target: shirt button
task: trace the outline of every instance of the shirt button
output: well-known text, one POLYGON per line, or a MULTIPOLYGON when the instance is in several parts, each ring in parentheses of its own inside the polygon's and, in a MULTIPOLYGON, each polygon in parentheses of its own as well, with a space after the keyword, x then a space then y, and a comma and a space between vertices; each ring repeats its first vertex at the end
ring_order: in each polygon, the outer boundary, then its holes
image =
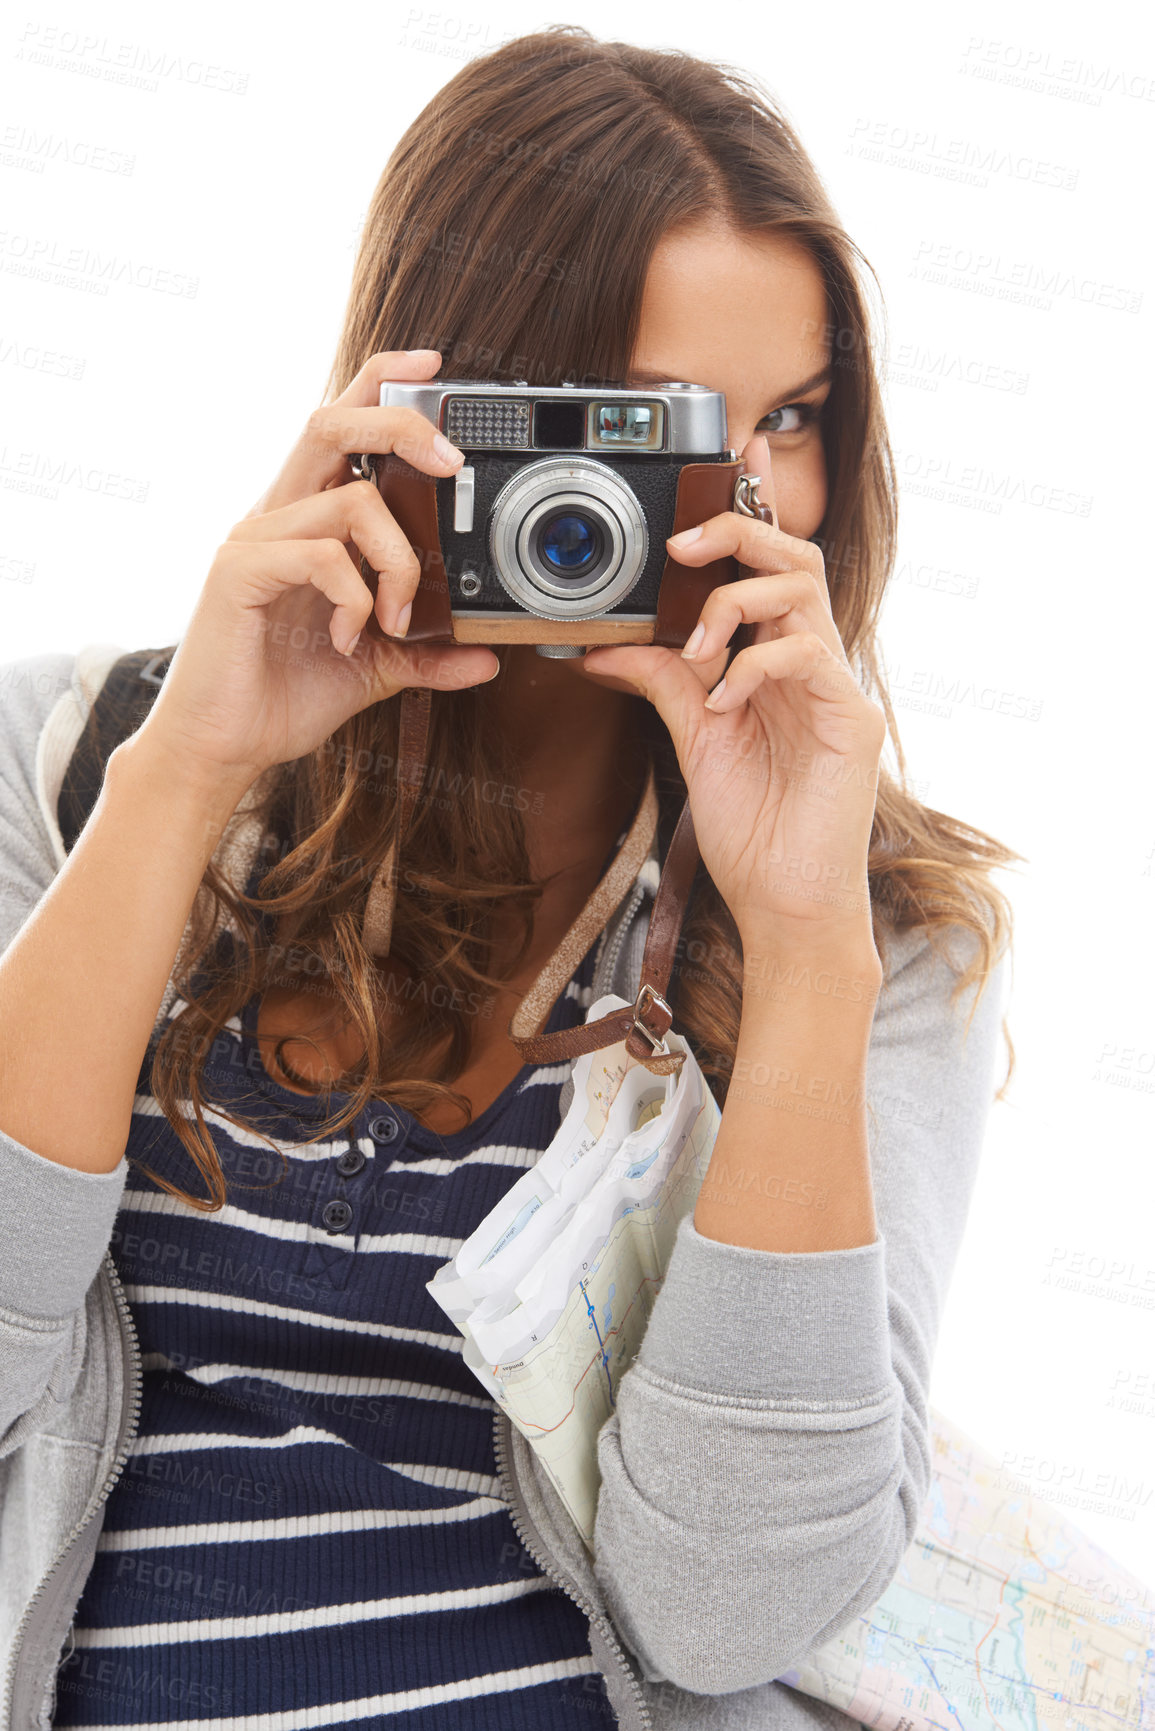
POLYGON ((354 1176, 362 1170, 367 1163, 367 1157, 359 1147, 354 1147, 346 1150, 337 1158, 335 1164, 337 1172, 344 1177, 354 1176))
POLYGON ((399 1127, 396 1119, 388 1114, 383 1114, 374 1118, 369 1125, 369 1133, 372 1139, 379 1142, 390 1142, 397 1136, 399 1127))
POLYGON ((353 1209, 347 1201, 340 1199, 335 1199, 326 1204, 321 1216, 325 1229, 330 1233, 340 1233, 347 1228, 353 1217, 353 1209))

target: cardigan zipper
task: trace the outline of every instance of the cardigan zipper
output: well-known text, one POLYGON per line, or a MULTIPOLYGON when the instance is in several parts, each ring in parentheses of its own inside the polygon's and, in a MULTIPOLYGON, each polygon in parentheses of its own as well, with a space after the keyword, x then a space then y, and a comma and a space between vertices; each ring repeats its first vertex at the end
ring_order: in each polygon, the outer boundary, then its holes
MULTIPOLYGON (((71 1533, 29 1601, 14 1638, 0 1723, 4 1727, 12 1726, 21 1646, 36 1615, 53 1612, 69 1588, 66 1567, 72 1554, 106 1502, 126 1464, 139 1420, 142 1392, 141 1358, 135 1325, 110 1251, 105 1252, 103 1265, 117 1309, 124 1365, 126 1397, 122 1409, 117 1451, 97 1497, 71 1533)), ((56 1661, 56 1669, 68 1655, 62 1654, 56 1661)), ((40 1695, 34 1705, 38 1716, 40 1709, 40 1695)))
MULTIPOLYGON (((515 1532, 525 1549, 545 1575, 573 1599, 589 1620, 596 1622, 614 1656, 636 1702, 640 1725, 648 1730, 653 1724, 646 1700, 625 1658, 622 1647, 608 1618, 593 1605, 573 1582, 556 1568, 532 1524, 527 1510, 519 1497, 502 1426, 503 1410, 497 1406, 494 1416, 494 1446, 500 1482, 512 1493, 506 1498, 515 1532)), ((609 989, 626 933, 646 892, 636 880, 631 889, 629 902, 616 924, 611 939, 604 933, 602 951, 595 964, 592 997, 595 1001, 609 989)))
POLYGON ((596 1623, 615 1658, 637 1706, 639 1726, 645 1731, 652 1731, 653 1720, 642 1690, 630 1667, 608 1616, 594 1605, 570 1578, 557 1569, 543 1543, 537 1542, 540 1537, 518 1492, 502 1428, 503 1410, 498 1406, 494 1415, 494 1442, 500 1482, 513 1493, 507 1500, 513 1526, 524 1548, 546 1575, 576 1603, 590 1621, 596 1623))
MULTIPOLYGON (((63 1588, 63 1570, 72 1551, 104 1505, 125 1467, 136 1431, 141 1406, 142 1380, 138 1337, 118 1273, 109 1251, 105 1253, 105 1268, 118 1312, 128 1374, 127 1420, 123 1419, 117 1452, 98 1495, 83 1519, 73 1529, 27 1606, 14 1639, 1 1724, 9 1727, 22 1643, 31 1624, 50 1594, 60 1598, 63 1588)), ((519 1499, 501 1425, 504 1414, 498 1407, 494 1415, 494 1439, 499 1478, 514 1493, 508 1500, 512 1522, 522 1544, 547 1577, 573 1599, 590 1621, 596 1621, 608 1647, 614 1654, 637 1705, 640 1725, 648 1729, 653 1725, 648 1706, 608 1618, 575 1585, 554 1566, 519 1499)))
MULTIPOLYGON (((94 1504, 70 1534, 27 1605, 15 1636, 7 1677, 0 1725, 10 1726, 21 1647, 30 1626, 50 1595, 61 1596, 61 1573, 76 1546, 105 1503, 123 1471, 138 1424, 142 1394, 141 1362, 137 1332, 110 1250, 105 1252, 104 1267, 119 1315, 127 1374, 128 1416, 122 1426, 117 1453, 94 1504)), ((616 1655, 638 1705, 642 1726, 652 1726, 649 1710, 610 1623, 553 1565, 534 1542, 514 1497, 510 1513, 522 1544, 546 1574, 572 1598, 589 1618, 597 1621, 610 1648, 616 1655)), ((611 980, 624 939, 646 891, 635 880, 629 902, 597 966, 604 979, 611 980)), ((495 1416, 495 1445, 500 1475, 515 1489, 500 1425, 503 1414, 498 1407, 495 1416)))
POLYGON ((617 923, 611 940, 607 942, 605 953, 601 957, 595 970, 595 983, 592 988, 593 1001, 605 994, 613 980, 618 958, 628 929, 632 926, 637 911, 646 893, 645 888, 635 880, 627 907, 617 923), (601 977, 600 990, 596 982, 598 973, 601 977))

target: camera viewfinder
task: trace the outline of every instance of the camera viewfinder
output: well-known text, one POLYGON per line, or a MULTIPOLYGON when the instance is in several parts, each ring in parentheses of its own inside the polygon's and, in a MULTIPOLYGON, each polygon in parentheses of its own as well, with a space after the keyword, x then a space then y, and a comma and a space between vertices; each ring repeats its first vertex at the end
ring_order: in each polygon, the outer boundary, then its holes
POLYGON ((590 403, 589 408, 589 448, 617 448, 651 450, 661 449, 663 441, 663 407, 661 403, 614 400, 590 403))

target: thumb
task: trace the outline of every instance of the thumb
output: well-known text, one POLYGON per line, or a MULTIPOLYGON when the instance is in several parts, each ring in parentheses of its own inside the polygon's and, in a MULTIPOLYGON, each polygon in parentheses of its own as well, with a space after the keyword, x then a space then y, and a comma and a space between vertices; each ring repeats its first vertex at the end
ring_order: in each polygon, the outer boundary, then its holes
POLYGON ((640 644, 601 646, 587 651, 581 665, 592 677, 633 689, 654 705, 666 726, 679 753, 693 731, 700 726, 707 692, 694 668, 669 647, 640 644))

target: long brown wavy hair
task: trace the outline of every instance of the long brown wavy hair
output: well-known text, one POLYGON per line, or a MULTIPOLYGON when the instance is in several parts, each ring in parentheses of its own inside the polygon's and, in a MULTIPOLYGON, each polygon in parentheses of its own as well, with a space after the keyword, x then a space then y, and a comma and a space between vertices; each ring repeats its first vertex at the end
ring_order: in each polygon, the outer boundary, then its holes
MULTIPOLYGON (((975 1003, 1011 935, 1012 913, 990 872, 1024 856, 914 797, 875 645, 876 622, 895 557, 897 498, 865 288, 869 264, 845 232, 800 141, 771 98, 749 75, 681 53, 597 40, 584 28, 567 24, 517 38, 465 64, 407 130, 386 164, 367 211, 341 336, 323 400, 342 392, 375 351, 436 347, 446 378, 616 383, 629 375, 650 254, 667 232, 720 216, 737 234, 781 234, 805 245, 824 276, 836 369, 822 423, 830 502, 815 538, 824 555, 834 618, 850 661, 886 712, 898 769, 882 768, 868 862, 875 941, 885 965, 888 933, 925 925, 933 940, 961 926, 978 942, 953 994, 976 984, 975 1003)), ((282 768, 257 809, 268 843, 254 897, 210 863, 197 899, 200 938, 177 982, 185 1000, 153 1046, 152 1090, 206 1182, 203 1200, 152 1174, 162 1187, 209 1212, 225 1202, 226 1182, 204 1118, 206 1058, 225 1023, 259 992, 284 981, 329 992, 363 1045, 363 1057, 321 1088, 277 1061, 303 1088, 351 1094, 314 1133, 328 1136, 382 1096, 417 1114, 448 1097, 469 1117, 469 1100, 450 1083, 466 1066, 477 1016, 505 977, 490 971, 511 917, 524 934, 514 967, 527 955, 543 879, 532 878, 522 810, 484 791, 518 784, 510 743, 484 724, 486 686, 432 693, 427 779, 404 844, 391 948, 422 985, 387 1046, 379 1028, 389 986, 360 938, 369 882, 388 849, 396 819, 396 776, 366 777, 364 766, 397 764, 398 696, 355 715, 315 752, 282 768), (208 939, 226 916, 237 934, 225 949, 208 939)), ((723 1104, 739 1031, 742 979, 741 942, 729 909, 699 863, 671 982, 674 1016, 723 1104)), ((658 781, 662 858, 686 792, 668 730, 641 698, 658 781)))

